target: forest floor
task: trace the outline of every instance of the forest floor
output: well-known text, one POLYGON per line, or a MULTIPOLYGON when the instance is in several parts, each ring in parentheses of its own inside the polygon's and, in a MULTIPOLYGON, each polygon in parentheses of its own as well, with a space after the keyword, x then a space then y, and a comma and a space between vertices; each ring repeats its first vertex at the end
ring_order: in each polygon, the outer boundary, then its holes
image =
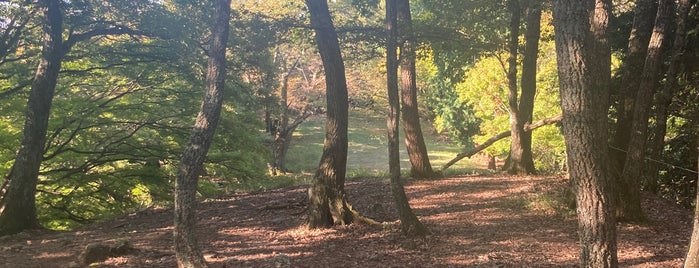
MULTIPOLYGON (((382 179, 354 179, 347 182, 348 199, 360 213, 381 222, 383 226, 353 225, 322 230, 309 230, 304 225, 306 218, 306 187, 298 186, 261 192, 236 194, 202 201, 200 205, 198 237, 204 255, 212 267, 576 267, 578 252, 575 217, 562 201, 565 178, 557 177, 462 176, 426 181, 407 181, 406 190, 416 213, 432 232, 426 238, 411 238, 401 235, 388 182, 382 179)), ((0 239, 0 266, 16 268, 27 267, 80 267, 79 256, 88 244, 100 243, 107 245, 128 242, 129 248, 125 255, 112 257, 89 267, 176 267, 172 243, 172 208, 156 208, 142 211, 68 232, 32 231, 0 239)), ((691 229, 691 212, 650 195, 643 195, 648 222, 635 224, 619 224, 618 240, 620 267, 681 267, 691 229)))

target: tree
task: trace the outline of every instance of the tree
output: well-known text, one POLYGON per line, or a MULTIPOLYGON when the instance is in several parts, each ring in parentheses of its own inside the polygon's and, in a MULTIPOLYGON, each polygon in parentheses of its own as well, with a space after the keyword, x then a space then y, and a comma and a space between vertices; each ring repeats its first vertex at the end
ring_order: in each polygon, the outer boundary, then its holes
POLYGON ((526 9, 525 51, 522 64, 521 87, 521 93, 517 111, 517 115, 516 134, 520 134, 519 144, 511 143, 511 155, 515 155, 519 156, 517 162, 511 157, 508 172, 512 174, 531 174, 536 172, 532 150, 532 131, 525 131, 525 126, 531 124, 533 119, 534 104, 537 88, 537 62, 539 50, 539 43, 541 22, 541 8, 538 1, 531 1, 526 9))
MULTIPOLYGON (((697 2, 695 0, 679 0, 677 6, 677 12, 675 34, 671 51, 671 56, 668 68, 666 72, 666 81, 662 88, 660 95, 656 99, 656 107, 654 116, 656 124, 649 146, 649 157, 652 159, 661 159, 667 131, 667 124, 670 105, 672 102, 676 87, 678 87, 678 77, 680 74, 680 65, 683 56, 687 51, 687 40, 686 36, 687 32, 687 18, 692 5, 697 2)), ((647 189, 653 192, 657 192, 658 188, 658 179, 659 165, 655 162, 649 162, 649 169, 648 173, 650 177, 646 181, 646 185, 647 189)))
POLYGON ((620 186, 618 190, 619 198, 617 210, 619 220, 638 221, 645 219, 641 210, 640 189, 640 178, 643 174, 649 115, 655 91, 658 86, 663 61, 662 52, 666 32, 671 21, 674 0, 661 0, 659 4, 657 14, 647 52, 639 86, 634 106, 634 112, 628 144, 628 150, 620 181, 620 186))
POLYGON ((43 41, 40 65, 37 69, 32 84, 27 109, 22 141, 14 163, 0 190, 0 235, 4 235, 16 233, 26 229, 39 228, 36 212, 35 197, 39 170, 42 160, 52 99, 58 78, 62 58, 65 53, 62 34, 63 28, 63 19, 59 0, 44 0, 37 3, 43 17, 43 41))
POLYGON ((553 2, 553 10, 558 71, 560 79, 561 103, 563 111, 563 131, 567 150, 570 179, 576 197, 578 218, 578 232, 580 244, 580 257, 581 267, 618 267, 616 241, 616 220, 614 212, 613 178, 610 171, 607 144, 607 117, 610 75, 610 49, 607 39, 608 18, 611 14, 611 0, 561 0, 553 2))
POLYGON ((269 111, 266 111, 266 120, 268 131, 273 135, 272 148, 273 159, 272 168, 272 174, 276 175, 277 171, 286 172, 286 156, 292 140, 294 131, 303 121, 312 114, 304 111, 304 114, 296 118, 291 124, 289 123, 290 111, 288 92, 289 88, 289 80, 293 71, 297 67, 298 59, 297 59, 287 66, 281 75, 280 90, 280 110, 281 108, 279 123, 275 126, 269 115, 269 111))
POLYGON ((356 220, 358 214, 350 208, 344 188, 346 171, 348 140, 348 102, 345 69, 341 54, 337 36, 328 7, 327 0, 305 0, 311 18, 311 26, 315 32, 315 38, 323 64, 326 79, 326 97, 327 103, 325 140, 319 166, 314 177, 314 183, 309 189, 310 208, 309 213, 309 228, 315 228, 349 224, 356 220))
POLYGON ((399 2, 408 0, 386 0, 386 30, 387 34, 386 41, 387 54, 386 61, 389 110, 387 121, 387 126, 388 146, 391 187, 394 199, 401 221, 401 228, 403 233, 414 235, 424 235, 428 233, 427 229, 418 219, 410 207, 407 197, 405 193, 400 170, 399 139, 399 127, 400 107, 398 83, 397 30, 397 17, 399 2))
MULTIPOLYGON (((12 234, 27 229, 39 227, 36 210, 36 188, 44 151, 51 107, 62 61, 65 56, 77 44, 99 36, 128 34, 133 36, 146 34, 144 32, 132 29, 116 21, 87 24, 92 27, 80 32, 77 26, 70 29, 67 40, 63 40, 63 12, 64 2, 56 0, 44 0, 37 3, 43 15, 43 34, 41 58, 33 80, 27 105, 22 141, 14 162, 0 190, 0 235, 12 234)), ((85 19, 82 17, 71 17, 72 20, 85 19)), ((84 16, 93 15, 89 12, 84 16)))
POLYGON ((198 179, 203 169, 203 163, 213 139, 220 117, 223 99, 223 92, 225 84, 226 66, 226 47, 229 31, 230 9, 230 0, 218 0, 213 2, 213 14, 210 45, 208 52, 209 56, 206 77, 206 87, 201 107, 193 128, 188 145, 184 149, 176 180, 175 190, 174 227, 174 245, 177 259, 178 267, 208 267, 198 247, 195 231, 196 219, 196 196, 198 179))
POLYGON ((417 94, 416 69, 415 64, 416 57, 415 52, 415 39, 413 31, 409 0, 400 0, 396 2, 396 10, 397 22, 395 31, 399 33, 402 38, 400 45, 400 55, 399 59, 400 71, 400 88, 402 104, 402 119, 405 136, 405 143, 411 165, 411 175, 415 178, 431 178, 437 175, 432 169, 426 147, 422 131, 418 109, 417 94))
MULTIPOLYGON (((475 154, 484 150, 494 143, 500 140, 510 136, 512 132, 508 130, 500 133, 490 138, 479 145, 471 149, 465 151, 458 154, 452 159, 443 165, 441 169, 443 171, 462 159, 468 157, 475 155, 475 154)), ((525 132, 531 132, 536 129, 540 127, 560 122, 562 119, 562 115, 560 114, 553 117, 546 118, 531 124, 525 126, 524 129, 525 132)))
POLYGON ((627 52, 621 70, 621 83, 617 98, 618 100, 616 108, 617 112, 617 119, 615 131, 612 142, 614 149, 611 154, 615 163, 615 168, 622 172, 626 156, 632 123, 634 108, 634 104, 640 83, 640 77, 643 70, 643 64, 653 27, 653 18, 656 11, 655 0, 638 0, 634 9, 634 16, 633 23, 629 38, 627 52))

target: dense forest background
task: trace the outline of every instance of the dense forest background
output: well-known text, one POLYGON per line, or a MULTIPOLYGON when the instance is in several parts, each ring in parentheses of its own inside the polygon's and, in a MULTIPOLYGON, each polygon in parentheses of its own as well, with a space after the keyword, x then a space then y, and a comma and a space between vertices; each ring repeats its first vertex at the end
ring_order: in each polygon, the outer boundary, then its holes
MULTIPOLYGON (((202 89, 207 86, 207 60, 211 53, 213 11, 207 1, 168 0, 164 1, 40 1, 0 0, 0 153, 0 174, 4 174, 0 212, 7 205, 9 192, 26 168, 17 164, 28 141, 32 125, 45 112, 46 133, 32 143, 40 153, 33 195, 38 225, 62 231, 145 208, 172 204, 179 165, 200 107, 202 89), (50 78, 53 65, 55 90, 38 93, 43 65, 50 78), (35 95, 45 96, 44 103, 32 101, 35 95), (31 110, 38 105, 48 109, 31 110)), ((454 169, 442 153, 461 158, 475 155, 492 165, 483 167, 515 174, 568 174, 571 161, 563 133, 566 112, 560 107, 570 101, 559 90, 560 57, 557 66, 556 15, 550 1, 447 1, 414 0, 409 3, 410 28, 398 12, 396 36, 397 61, 414 58, 417 119, 427 140, 432 167, 418 167, 412 149, 402 154, 402 175, 423 178, 475 172, 470 163, 454 169)), ((324 147, 293 147, 312 127, 322 128, 323 118, 336 108, 326 97, 326 65, 321 58, 308 5, 302 1, 234 1, 230 2, 230 23, 225 56, 226 76, 220 120, 198 181, 197 197, 209 197, 231 192, 266 189, 310 183, 324 147)), ((606 102, 603 130, 608 136, 609 161, 617 190, 618 219, 641 222, 639 191, 650 192, 688 208, 696 203, 699 82, 699 15, 695 1, 614 1, 610 1, 607 34, 609 81, 600 102, 606 102)), ((327 2, 337 34, 345 72, 351 129, 370 127, 360 124, 393 115, 385 81, 393 68, 388 60, 386 3, 376 0, 339 0, 327 2)), ((388 164, 376 168, 373 154, 366 153, 371 159, 348 171, 350 176, 391 177, 388 164)), ((350 142, 349 150, 362 151, 373 141, 384 147, 392 141, 381 133, 363 131, 350 142)), ((401 87, 403 119, 411 99, 401 87)), ((406 129, 402 137, 414 135, 406 129)))

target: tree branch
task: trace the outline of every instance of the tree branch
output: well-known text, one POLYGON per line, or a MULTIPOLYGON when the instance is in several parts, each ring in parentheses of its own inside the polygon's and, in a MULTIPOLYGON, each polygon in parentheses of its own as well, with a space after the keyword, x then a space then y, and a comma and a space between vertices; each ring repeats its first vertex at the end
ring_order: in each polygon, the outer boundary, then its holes
MULTIPOLYGON (((496 135, 490 138, 483 143, 471 149, 461 153, 457 154, 457 156, 442 166, 441 170, 443 171, 464 158, 470 157, 483 150, 487 148, 494 143, 502 139, 511 135, 511 131, 507 130, 496 135)), ((561 114, 548 118, 543 119, 533 124, 525 125, 523 131, 528 132, 543 126, 555 123, 561 121, 563 117, 561 114)))

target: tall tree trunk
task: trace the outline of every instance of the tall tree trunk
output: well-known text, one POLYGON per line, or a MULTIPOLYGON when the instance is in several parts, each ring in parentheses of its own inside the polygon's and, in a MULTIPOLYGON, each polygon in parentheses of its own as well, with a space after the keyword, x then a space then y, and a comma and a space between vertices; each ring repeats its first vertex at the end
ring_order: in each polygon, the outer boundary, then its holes
POLYGON ((526 42, 522 66, 521 89, 521 97, 519 103, 517 127, 521 130, 521 169, 520 173, 531 174, 536 172, 533 159, 532 148, 532 131, 525 131, 525 126, 532 123, 533 117, 534 100, 536 93, 536 78, 540 31, 541 9, 537 1, 531 1, 530 5, 527 9, 526 20, 525 43, 526 42))
POLYGON ((208 267, 197 244, 195 229, 196 225, 196 195, 199 176, 203 168, 203 164, 214 136, 215 131, 219 122, 223 98, 226 70, 226 47, 229 31, 230 9, 230 0, 215 0, 213 4, 213 20, 211 28, 211 41, 208 53, 208 61, 206 79, 206 87, 201 107, 195 122, 188 144, 184 150, 176 178, 175 193, 174 224, 174 245, 178 267, 208 267))
POLYGON ((0 190, 0 235, 14 234, 29 229, 40 227, 37 218, 35 197, 39 171, 42 160, 51 106, 64 52, 62 37, 62 27, 61 0, 42 0, 37 3, 43 14, 43 40, 41 58, 33 80, 28 101, 22 141, 14 163, 0 190))
POLYGON ((311 25, 315 32, 315 38, 323 64, 326 80, 326 98, 327 102, 326 129, 323 151, 317 171, 314 177, 314 183, 309 190, 310 205, 309 228, 328 227, 334 225, 342 225, 352 223, 355 219, 356 214, 349 206, 344 188, 346 171, 348 140, 348 99, 344 64, 340 51, 337 35, 329 12, 327 0, 305 0, 310 13, 311 25))
POLYGON ((661 0, 659 6, 652 35, 648 47, 639 89, 635 103, 634 114, 626 158, 618 189, 619 198, 618 202, 617 213, 619 220, 630 221, 640 221, 644 219, 643 213, 641 209, 640 191, 641 177, 643 176, 649 114, 652 103, 654 93, 658 85, 662 64, 662 49, 665 37, 665 33, 670 23, 673 12, 673 0, 661 0))
POLYGON ((563 114, 563 130, 567 151, 570 178, 574 193, 576 194, 581 267, 618 267, 616 240, 616 220, 614 212, 613 185, 613 178, 610 171, 607 144, 607 111, 609 106, 610 74, 610 49, 607 39, 607 27, 612 5, 610 0, 553 0, 553 11, 558 71, 560 79, 561 103, 563 114))
POLYGON ((523 152, 522 141, 524 132, 521 126, 518 103, 517 67, 519 31, 521 16, 521 8, 518 0, 508 0, 508 4, 511 14, 509 26, 509 36, 507 49, 509 54, 507 75, 508 85, 508 102, 510 122, 511 138, 511 143, 509 155, 505 164, 505 169, 511 174, 524 174, 528 173, 523 161, 523 152))
POLYGON ((643 70, 643 65, 653 27, 653 20, 657 9, 656 0, 637 0, 634 12, 634 19, 628 43, 628 50, 623 62, 621 69, 621 82, 618 94, 618 102, 616 107, 617 113, 617 119, 615 131, 612 142, 613 149, 611 154, 615 169, 621 174, 626 158, 626 152, 631 131, 632 121, 634 114, 634 105, 641 79, 641 74, 643 70))
MULTIPOLYGON (((649 158, 653 159, 661 159, 665 142, 665 138, 667 127, 668 109, 672 101, 675 89, 678 85, 678 81, 677 77, 679 73, 680 63, 686 50, 687 18, 691 7, 697 0, 678 0, 675 36, 671 52, 672 54, 666 75, 666 81, 662 89, 660 96, 658 96, 655 112, 655 118, 656 126, 654 130, 653 138, 650 142, 649 158)), ((656 162, 649 162, 648 175, 645 185, 649 191, 656 192, 658 185, 657 185, 659 166, 656 162)))
POLYGON ((406 6, 408 0, 386 0, 386 26, 387 38, 386 42, 387 52, 387 83, 389 107, 389 111, 387 121, 387 127, 389 162, 391 186, 393 195, 401 221, 401 228, 404 233, 412 235, 424 235, 428 233, 427 229, 418 219, 410 207, 401 178, 400 166, 399 143, 399 128, 400 106, 398 83, 397 33, 397 16, 398 2, 404 2, 406 6))
POLYGON ((397 30, 402 40, 400 48, 400 54, 399 61, 401 78, 400 81, 400 89, 402 100, 402 115, 403 127, 405 135, 405 143, 411 165, 411 175, 415 178, 431 178, 437 176, 430 163, 421 127, 418 109, 417 94, 416 71, 415 62, 416 58, 415 51, 415 45, 410 8, 409 0, 400 0, 396 2, 397 22, 397 30))
MULTIPOLYGON (((695 203, 695 208, 693 222, 693 228, 688 251, 684 263, 684 268, 694 268, 699 267, 699 177, 697 180, 697 187, 695 203)), ((699 170, 699 158, 697 164, 697 170, 699 170)), ((696 118, 695 122, 699 122, 699 118, 696 118)), ((699 144, 697 150, 699 153, 699 144)))

